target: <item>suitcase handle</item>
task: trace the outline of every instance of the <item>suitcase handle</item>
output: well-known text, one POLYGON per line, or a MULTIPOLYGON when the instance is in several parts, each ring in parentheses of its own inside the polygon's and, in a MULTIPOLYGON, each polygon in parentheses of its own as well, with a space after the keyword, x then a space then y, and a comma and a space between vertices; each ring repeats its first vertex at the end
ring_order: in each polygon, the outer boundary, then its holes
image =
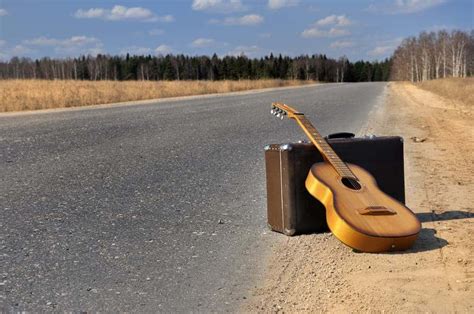
POLYGON ((346 132, 339 132, 337 133, 333 133, 326 136, 326 139, 330 139, 345 138, 354 138, 355 136, 355 134, 354 133, 346 132))

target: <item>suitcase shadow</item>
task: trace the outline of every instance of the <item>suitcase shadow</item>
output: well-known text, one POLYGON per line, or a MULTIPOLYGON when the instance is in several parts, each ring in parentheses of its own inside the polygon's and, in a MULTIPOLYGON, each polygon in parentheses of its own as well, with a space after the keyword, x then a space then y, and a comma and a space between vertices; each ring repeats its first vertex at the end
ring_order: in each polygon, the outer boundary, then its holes
POLYGON ((465 211, 456 210, 454 211, 448 211, 438 214, 434 212, 422 213, 417 213, 416 215, 420 222, 424 223, 425 222, 443 221, 448 220, 464 219, 469 218, 474 218, 474 213, 469 212, 465 211))

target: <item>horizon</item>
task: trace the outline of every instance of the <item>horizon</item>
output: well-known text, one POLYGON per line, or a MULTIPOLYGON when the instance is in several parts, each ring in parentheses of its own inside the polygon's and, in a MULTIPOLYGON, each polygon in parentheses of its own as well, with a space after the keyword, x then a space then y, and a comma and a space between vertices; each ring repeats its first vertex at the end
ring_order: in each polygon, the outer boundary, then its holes
POLYGON ((0 40, 0 60, 7 61, 14 56, 35 59, 46 57, 58 59, 100 54, 113 56, 138 55, 164 55, 211 56, 215 54, 221 58, 227 55, 244 55, 252 59, 271 55, 294 57, 304 55, 322 54, 335 59, 345 56, 351 61, 382 61, 390 56, 404 38, 416 36, 422 31, 455 30, 472 31, 472 3, 468 1, 429 0, 421 1, 410 0, 382 1, 378 2, 366 1, 355 3, 349 1, 323 2, 316 5, 311 1, 289 0, 215 0, 161 1, 157 3, 149 1, 71 1, 63 4, 53 0, 40 3, 30 0, 4 0, 0 6, 1 35, 0 40))

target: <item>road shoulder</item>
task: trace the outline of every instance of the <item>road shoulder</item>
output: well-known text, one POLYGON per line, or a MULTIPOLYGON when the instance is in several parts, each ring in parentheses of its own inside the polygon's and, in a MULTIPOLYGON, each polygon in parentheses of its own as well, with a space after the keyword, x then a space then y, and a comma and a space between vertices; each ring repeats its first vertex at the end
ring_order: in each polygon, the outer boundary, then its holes
POLYGON ((286 238, 275 248, 267 269, 266 281, 254 290, 251 297, 241 310, 256 312, 308 312, 373 311, 396 312, 470 312, 474 310, 473 288, 474 276, 473 257, 474 245, 472 238, 474 215, 474 201, 472 176, 474 164, 470 158, 474 150, 472 122, 473 108, 450 101, 406 83, 390 83, 387 93, 387 102, 374 115, 366 132, 379 135, 402 135, 405 139, 406 185, 407 204, 418 214, 423 226, 420 236, 413 248, 405 252, 385 254, 355 253, 343 245, 329 233, 299 236, 286 238))

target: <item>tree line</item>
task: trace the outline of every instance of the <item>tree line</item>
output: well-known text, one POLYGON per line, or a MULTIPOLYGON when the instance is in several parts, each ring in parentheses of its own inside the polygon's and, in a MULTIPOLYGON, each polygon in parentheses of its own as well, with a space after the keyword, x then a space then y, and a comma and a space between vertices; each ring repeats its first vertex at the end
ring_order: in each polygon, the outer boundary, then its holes
POLYGON ((474 75, 474 31, 466 32, 455 30, 449 33, 444 30, 436 32, 421 32, 418 37, 412 37, 405 39, 395 51, 393 57, 393 62, 391 78, 394 80, 409 80, 413 82, 450 77, 465 77, 474 75))
POLYGON ((188 56, 180 54, 176 55, 156 56, 149 55, 145 56, 134 55, 114 56, 100 54, 96 56, 83 56, 76 58, 55 59, 49 58, 35 59, 14 57, 6 62, 0 62, 0 79, 34 79, 103 80, 199 80, 282 79, 312 80, 330 82, 384 81, 389 79, 390 73, 391 60, 387 59, 381 62, 372 62, 364 61, 350 62, 345 56, 338 59, 329 58, 323 54, 305 55, 293 57, 272 54, 261 58, 249 58, 244 55, 236 56, 188 56))

